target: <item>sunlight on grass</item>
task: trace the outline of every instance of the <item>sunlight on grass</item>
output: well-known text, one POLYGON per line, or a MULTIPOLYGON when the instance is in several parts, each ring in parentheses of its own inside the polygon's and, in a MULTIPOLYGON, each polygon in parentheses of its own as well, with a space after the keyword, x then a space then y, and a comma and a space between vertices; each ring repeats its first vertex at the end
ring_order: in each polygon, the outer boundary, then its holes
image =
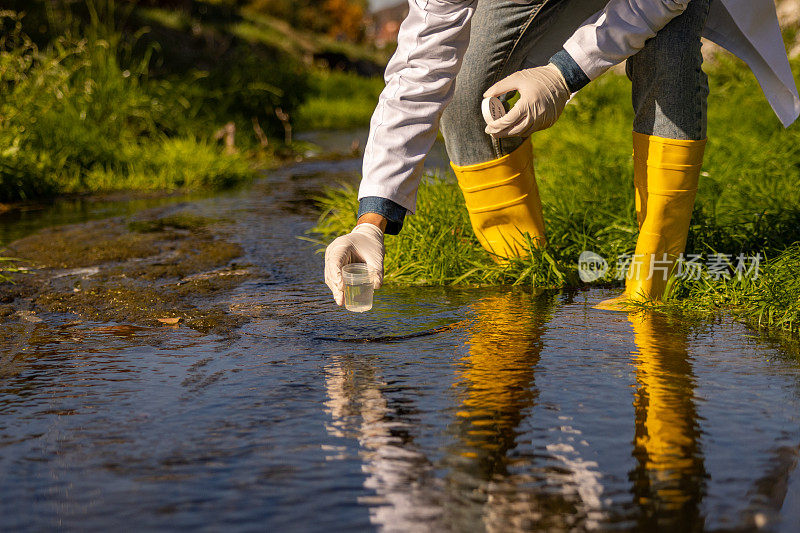
POLYGON ((124 51, 120 36, 112 28, 92 27, 85 38, 60 37, 53 46, 41 50, 21 32, 20 17, 6 11, 1 24, 10 29, 0 43, 0 59, 2 82, 0 86, 0 147, 0 201, 15 201, 63 193, 129 189, 221 188, 252 178, 255 172, 244 157, 223 155, 219 147, 186 134, 174 135, 175 130, 191 130, 190 119, 182 118, 185 124, 179 124, 177 117, 188 112, 184 104, 164 90, 168 87, 148 80, 148 55, 122 66, 119 58, 124 51))
POLYGON ((302 130, 343 129, 368 125, 384 83, 382 78, 367 78, 351 73, 332 71, 314 70, 310 82, 310 95, 300 107, 296 121, 297 127, 302 130))

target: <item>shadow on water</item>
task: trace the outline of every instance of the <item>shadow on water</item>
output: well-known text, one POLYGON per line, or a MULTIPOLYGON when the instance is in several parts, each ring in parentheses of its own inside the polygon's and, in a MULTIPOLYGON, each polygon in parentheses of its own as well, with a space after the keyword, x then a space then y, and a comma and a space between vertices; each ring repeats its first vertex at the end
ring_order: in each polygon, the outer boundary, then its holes
MULTIPOLYGON (((315 162, 272 173, 250 188, 210 198, 185 200, 195 214, 225 223, 225 233, 243 252, 235 261, 251 265, 254 274, 215 293, 213 304, 242 324, 233 335, 206 334, 183 326, 155 327, 127 321, 103 322, 68 313, 19 311, 0 333, 0 525, 7 530, 76 529, 103 530, 122 524, 139 529, 255 529, 317 531, 493 531, 610 529, 632 531, 768 530, 790 532, 800 520, 800 365, 772 343, 752 339, 745 328, 725 320, 692 324, 658 315, 627 315, 597 311, 591 306, 610 295, 604 290, 538 294, 520 288, 386 287, 377 293, 373 311, 359 315, 336 309, 321 279, 322 258, 297 237, 312 225, 316 215, 307 198, 337 173, 355 180, 356 161, 315 162)), ((153 292, 165 290, 167 281, 143 279, 127 280, 153 292)), ((59 278, 71 292, 72 277, 59 278)))

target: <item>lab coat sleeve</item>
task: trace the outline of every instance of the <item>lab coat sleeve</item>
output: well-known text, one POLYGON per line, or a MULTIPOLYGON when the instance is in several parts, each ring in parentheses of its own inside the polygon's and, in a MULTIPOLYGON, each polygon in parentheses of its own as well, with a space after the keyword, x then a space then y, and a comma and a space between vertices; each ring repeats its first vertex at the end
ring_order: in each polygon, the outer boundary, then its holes
POLYGON ((643 48, 646 40, 654 37, 659 30, 686 9, 690 0, 610 0, 603 10, 599 11, 580 26, 564 45, 564 48, 590 80, 595 79, 611 67, 623 61, 643 48))
POLYGON ((382 92, 370 123, 370 131, 364 153, 363 176, 359 190, 359 199, 370 197, 386 198, 413 212, 424 160, 435 141, 442 112, 452 97, 455 77, 458 72, 469 41, 470 22, 477 0, 409 0, 409 13, 400 28, 397 50, 389 62, 385 74, 386 87, 382 92))

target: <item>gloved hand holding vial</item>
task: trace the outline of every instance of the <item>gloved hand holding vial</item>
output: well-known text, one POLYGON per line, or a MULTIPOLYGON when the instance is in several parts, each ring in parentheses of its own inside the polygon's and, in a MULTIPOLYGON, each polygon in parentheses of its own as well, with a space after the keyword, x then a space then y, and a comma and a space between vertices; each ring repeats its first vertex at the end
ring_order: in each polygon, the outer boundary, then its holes
POLYGON ((367 311, 372 307, 373 291, 380 288, 382 283, 384 251, 383 231, 375 224, 364 222, 359 224, 348 234, 338 237, 327 247, 325 255, 325 281, 330 289, 337 304, 352 311, 361 312, 367 311))

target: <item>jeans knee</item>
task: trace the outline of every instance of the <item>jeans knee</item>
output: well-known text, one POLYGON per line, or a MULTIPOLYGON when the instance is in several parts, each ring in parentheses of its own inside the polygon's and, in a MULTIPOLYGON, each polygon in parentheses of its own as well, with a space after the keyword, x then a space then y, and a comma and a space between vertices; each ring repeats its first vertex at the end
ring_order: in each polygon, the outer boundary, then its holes
POLYGON ((482 95, 485 88, 474 83, 474 79, 465 76, 466 82, 459 83, 457 79, 453 97, 450 103, 445 110, 441 118, 440 127, 448 154, 452 162, 458 165, 467 165, 492 159, 494 155, 494 150, 491 138, 484 132, 485 124, 481 110, 482 95))
POLYGON ((482 122, 481 105, 482 97, 482 93, 472 85, 465 83, 460 83, 457 79, 452 100, 443 113, 441 120, 441 127, 442 131, 445 136, 455 137, 469 128, 480 127, 482 122))
POLYGON ((640 52, 627 60, 626 72, 632 83, 632 101, 635 113, 634 130, 640 133, 683 139, 700 139, 705 137, 706 101, 708 93, 707 77, 702 69, 703 59, 701 49, 700 34, 702 30, 702 20, 695 21, 690 20, 676 21, 673 27, 668 26, 646 44, 640 52))

